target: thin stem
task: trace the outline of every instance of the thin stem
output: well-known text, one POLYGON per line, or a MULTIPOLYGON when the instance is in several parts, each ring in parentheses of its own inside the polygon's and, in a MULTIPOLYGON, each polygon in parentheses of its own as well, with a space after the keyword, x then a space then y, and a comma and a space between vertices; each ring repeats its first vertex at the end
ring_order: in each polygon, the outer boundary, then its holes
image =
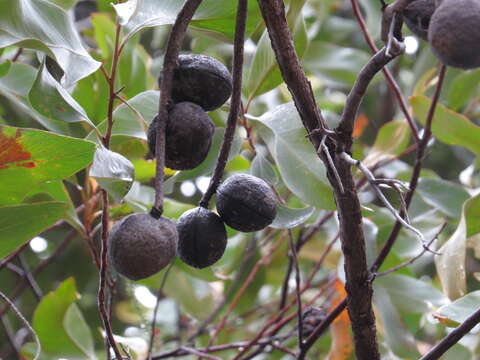
POLYGON ((296 289, 295 288, 296 295, 297 313, 298 321, 298 344, 300 350, 303 345, 303 322, 302 309, 301 292, 300 294, 301 277, 297 254, 295 245, 293 239, 292 230, 288 229, 289 244, 291 255, 295 269, 295 275, 296 289))
POLYGON ((461 325, 456 328, 451 332, 441 341, 426 354, 419 359, 421 360, 434 360, 438 359, 453 346, 457 344, 461 338, 462 338, 480 322, 480 309, 478 309, 464 321, 461 325))
POLYGON ((160 94, 159 109, 157 117, 156 140, 155 154, 156 158, 155 197, 154 205, 151 212, 152 216, 159 218, 163 212, 163 203, 164 191, 163 187, 165 159, 165 131, 168 118, 169 105, 171 102, 171 93, 174 71, 177 65, 177 61, 180 50, 187 28, 197 9, 203 0, 187 0, 179 13, 172 27, 165 52, 164 61, 160 86, 160 94))
POLYGON ((171 262, 170 264, 163 275, 161 283, 157 291, 156 298, 156 305, 155 305, 153 317, 151 325, 151 332, 150 336, 148 354, 147 359, 150 360, 152 359, 152 352, 155 335, 155 328, 157 316, 157 314, 159 307, 161 295, 169 274, 171 269, 173 266, 174 262, 171 262))
POLYGON ((248 7, 248 0, 239 0, 237 10, 235 35, 234 44, 233 67, 233 88, 230 109, 227 121, 223 142, 217 161, 215 169, 207 190, 202 197, 198 205, 207 209, 210 200, 219 185, 225 169, 233 140, 238 117, 241 109, 241 100, 242 80, 244 56, 245 31, 248 7))
MULTIPOLYGON (((417 144, 420 140, 418 128, 413 119, 411 115, 404 97, 400 88, 398 84, 390 71, 386 66, 382 70, 389 86, 391 90, 394 94, 405 117, 414 137, 417 144)), ((352 7, 353 11, 361 30, 370 49, 373 54, 379 51, 375 44, 374 41, 368 31, 365 20, 361 12, 358 4, 358 0, 351 0, 352 7)))
POLYGON ((105 294, 108 260, 108 233, 109 213, 108 209, 109 205, 108 195, 106 190, 101 190, 103 203, 102 226, 102 232, 101 239, 102 243, 101 256, 100 281, 98 295, 98 305, 102 318, 108 341, 114 352, 117 360, 122 359, 122 356, 118 348, 115 340, 110 322, 105 300, 105 294))
POLYGON ((27 328, 33 336, 36 346, 36 351, 33 360, 37 360, 40 356, 41 352, 41 344, 37 335, 35 331, 30 324, 13 303, 4 293, 0 291, 0 298, 2 298, 14 312, 17 316, 27 328))

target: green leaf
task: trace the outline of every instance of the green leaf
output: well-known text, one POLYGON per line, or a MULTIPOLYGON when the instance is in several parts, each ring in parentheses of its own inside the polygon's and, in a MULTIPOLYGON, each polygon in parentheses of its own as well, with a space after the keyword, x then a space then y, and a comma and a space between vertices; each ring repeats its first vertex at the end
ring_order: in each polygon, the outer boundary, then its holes
MULTIPOLYGON (((156 26, 173 24, 177 15, 185 2, 181 0, 162 1, 152 0, 130 0, 124 3, 113 5, 121 23, 126 30, 126 39, 128 39, 143 29, 156 26)), ((233 0, 226 0, 222 1, 222 6, 218 6, 218 0, 204 0, 196 12, 190 25, 202 29, 217 32, 228 38, 233 39, 234 33, 237 1, 233 0)), ((247 24, 247 32, 251 31, 257 26, 260 16, 257 3, 252 0, 249 4, 249 8, 247 24)))
POLYGON ((45 118, 32 108, 28 102, 27 96, 35 80, 36 74, 36 69, 28 65, 20 63, 13 63, 11 66, 7 75, 0 78, 0 92, 12 105, 18 112, 27 116, 40 124, 47 129, 61 134, 68 135, 70 134, 69 125, 64 122, 45 118))
POLYGON ((448 106, 453 110, 457 111, 466 106, 472 97, 476 95, 476 91, 478 88, 480 80, 480 71, 479 69, 471 71, 462 71, 453 81, 449 89, 448 94, 448 106))
POLYGON ((84 47, 71 19, 63 9, 45 0, 5 0, 0 2, 0 47, 15 45, 22 47, 35 49, 44 52, 54 58, 63 70, 65 75, 63 80, 65 87, 69 87, 82 78, 97 70, 100 64, 92 58, 84 47))
MULTIPOLYGON (((445 107, 438 103, 434 116, 432 127, 432 131, 435 137, 446 144, 462 146, 468 149, 478 155, 480 155, 480 142, 477 140, 480 139, 480 127, 471 122, 468 118, 445 107)), ((425 124, 431 101, 430 99, 424 96, 414 96, 409 99, 415 115, 422 124, 425 124)))
POLYGON ((54 224, 59 220, 64 217, 68 209, 68 204, 61 202, 43 202, 32 204, 24 204, 12 206, 6 206, 0 207, 0 258, 5 257, 17 248, 54 224))
POLYGON ((378 311, 383 326, 385 339, 391 351, 401 358, 418 358, 420 354, 416 348, 415 338, 413 336, 408 330, 403 321, 401 315, 394 305, 388 292, 380 286, 376 286, 374 294, 374 302, 375 306, 378 311))
POLYGON ((64 9, 64 10, 68 10, 74 7, 78 0, 47 0, 49 1, 64 9))
POLYGON ((449 217, 458 218, 461 216, 463 204, 470 197, 467 191, 459 185, 440 179, 428 179, 424 178, 421 179, 417 188, 417 191, 424 201, 428 204, 437 209, 449 217))
POLYGON ((5 76, 9 71, 12 64, 13 63, 9 60, 6 61, 0 64, 0 78, 5 76))
POLYGON ((63 326, 71 341, 90 359, 96 359, 96 358, 92 333, 86 322, 84 317, 77 305, 73 302, 68 308, 65 314, 63 321, 63 326))
POLYGON ((83 224, 78 217, 73 204, 67 191, 61 179, 56 181, 52 181, 46 182, 42 184, 35 188, 26 195, 24 202, 32 203, 37 201, 40 202, 42 197, 47 197, 48 200, 63 202, 68 204, 68 210, 65 215, 64 219, 82 234, 85 230, 83 224))
POLYGON ((382 161, 392 159, 397 155, 399 155, 408 145, 410 138, 410 132, 408 124, 406 121, 401 120, 399 121, 390 121, 381 127, 377 135, 374 145, 363 162, 365 166, 369 167, 382 161))
POLYGON ((465 321, 468 317, 478 310, 478 305, 480 302, 480 290, 477 290, 466 295, 458 299, 453 302, 448 304, 441 307, 434 313, 434 317, 438 318, 442 323, 448 325, 446 326, 455 327, 459 325, 465 321))
POLYGON ((64 179, 69 177, 87 166, 92 160, 96 144, 86 141, 54 134, 46 131, 0 126, 0 146, 2 150, 0 157, 0 200, 0 204, 12 204, 19 203, 28 191, 37 185, 47 181, 64 179))
MULTIPOLYGON (((274 88, 282 83, 283 79, 277 63, 275 55, 272 49, 269 36, 266 29, 262 35, 258 43, 252 63, 245 82, 244 91, 249 100, 250 100, 274 88)), ((294 40, 298 56, 302 57, 308 45, 308 39, 303 18, 300 14, 295 20, 293 27, 293 32, 294 40)))
POLYGON ((278 106, 255 120, 268 128, 260 129, 260 134, 268 144, 270 151, 274 158, 278 167, 283 180, 286 185, 290 190, 307 204, 323 209, 327 209, 331 210, 335 209, 332 191, 328 180, 326 176, 326 171, 324 165, 318 157, 313 146, 306 138, 306 132, 293 103, 289 103, 278 106), (273 132, 273 141, 269 140, 270 133, 265 133, 265 130, 273 132))
POLYGON ((334 86, 351 86, 355 81, 360 71, 368 61, 370 57, 366 52, 357 49, 345 47, 341 47, 337 45, 320 41, 314 41, 310 43, 308 50, 305 55, 303 61, 307 70, 311 72, 328 84, 334 86))
POLYGON ((278 177, 271 163, 261 153, 257 153, 251 164, 251 174, 257 177, 262 179, 271 185, 276 185, 278 182, 278 177))
POLYGON ((49 72, 44 61, 40 67, 37 76, 29 93, 28 98, 32 107, 49 120, 58 120, 68 122, 79 122, 84 121, 94 128, 94 126, 83 109, 75 100, 53 77, 49 72))
POLYGON ((73 278, 67 278, 55 291, 51 292, 45 296, 35 310, 33 318, 33 326, 39 337, 42 346, 42 350, 48 355, 55 355, 59 357, 79 357, 86 354, 89 359, 94 359, 95 357, 90 349, 88 349, 89 343, 93 344, 93 340, 90 332, 85 330, 86 325, 78 309, 71 310, 71 307, 78 298, 75 282, 73 278), (72 341, 71 336, 80 334, 85 338, 77 339, 76 342, 72 341), (79 327, 73 330, 73 326, 79 327), (73 319, 77 323, 72 323, 73 319), (76 344, 80 342, 80 347, 76 344))
POLYGON ((91 166, 89 175, 94 178, 103 189, 107 190, 110 195, 118 202, 120 202, 130 189, 134 179, 134 166, 127 158, 117 153, 111 151, 100 145, 96 150, 92 166, 91 166))
POLYGON ((298 209, 292 208, 291 209, 278 203, 277 208, 277 214, 275 218, 270 227, 280 229, 288 229, 293 228, 303 223, 308 220, 313 213, 316 208, 310 207, 298 209))
POLYGON ((377 288, 384 289, 389 295, 392 302, 401 312, 408 313, 421 313, 428 312, 431 308, 431 306, 441 306, 447 303, 448 299, 437 289, 427 282, 402 275, 390 274, 383 277, 377 278, 374 284, 375 292, 377 288))
MULTIPOLYGON (((147 124, 149 124, 158 113, 159 91, 150 90, 139 94, 128 101, 128 106, 124 104, 121 105, 116 108, 113 114, 114 124, 112 130, 112 136, 118 136, 118 135, 134 137, 139 139, 146 140, 147 138, 146 134, 147 124)), ((106 120, 97 126, 100 131, 105 131, 107 124, 106 120)), ((87 137, 90 141, 95 139, 95 134, 93 132, 87 137)))
POLYGON ((480 233, 480 195, 477 195, 466 202, 464 206, 464 213, 467 225, 467 236, 468 238, 480 233))

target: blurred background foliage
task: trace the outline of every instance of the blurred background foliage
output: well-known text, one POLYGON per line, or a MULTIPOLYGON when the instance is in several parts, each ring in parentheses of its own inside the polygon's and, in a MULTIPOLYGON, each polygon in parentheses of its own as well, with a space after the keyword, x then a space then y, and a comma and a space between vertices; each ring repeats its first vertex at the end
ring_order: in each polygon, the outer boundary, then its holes
MULTIPOLYGON (((184 1, 143 0, 133 14, 127 5, 138 3, 133 0, 112 6, 109 1, 5 0, 0 3, 0 145, 5 146, 7 139, 15 139, 39 166, 32 170, 24 158, 20 166, 0 167, 0 238, 3 258, 32 238, 25 250, 0 271, 1 291, 11 298, 37 331, 43 346, 42 359, 104 358, 102 326, 97 307, 98 271, 86 242, 90 241, 98 252, 101 205, 95 195, 100 182, 112 194, 111 222, 131 212, 147 212, 154 198, 153 180, 155 164, 148 153, 145 130, 157 112, 158 97, 157 84, 170 27, 184 1), (87 169, 93 158, 98 132, 105 132, 109 88, 99 65, 110 71, 117 18, 123 26, 120 39, 123 50, 118 69, 117 86, 125 103, 116 102, 111 150, 126 157, 135 169, 135 179, 89 178, 87 169), (11 127, 37 129, 18 131, 11 127)), ((302 299, 329 311, 343 293, 343 264, 339 241, 334 242, 338 230, 335 216, 328 216, 335 207, 325 171, 308 140, 275 61, 256 1, 250 1, 244 72, 243 102, 246 115, 241 117, 226 172, 250 172, 272 184, 284 202, 272 227, 260 232, 245 234, 228 229, 229 241, 225 256, 211 268, 198 271, 176 260, 160 298, 154 353, 175 348, 186 340, 224 298, 226 305, 208 329, 212 331, 253 268, 257 273, 234 309, 216 343, 222 344, 251 339, 277 309, 288 265, 287 228, 297 240, 313 229, 313 235, 298 253, 303 282, 332 242, 333 246, 302 299)), ((443 254, 436 259, 429 252, 411 265, 375 281, 375 306, 382 354, 389 359, 415 359, 478 307, 480 262, 479 231, 480 201, 476 195, 480 184, 477 157, 480 153, 479 104, 480 70, 464 71, 449 68, 434 123, 421 181, 410 210, 411 221, 429 240, 447 223, 435 246, 443 254)), ((333 129, 338 120, 348 93, 370 53, 347 0, 289 0, 288 17, 297 48, 323 114, 333 129)), ((376 170, 376 176, 409 180, 414 158, 413 139, 404 117, 382 74, 378 74, 369 88, 356 123, 353 156, 376 170)), ((119 277, 112 309, 113 331, 136 359, 145 358, 157 289, 164 272, 136 283, 119 277)), ((404 29, 406 53, 389 65, 418 123, 424 123, 436 81, 438 65, 427 44, 404 29)), ((192 22, 181 52, 205 54, 219 59, 231 69, 236 0, 205 0, 192 22)), ((207 185, 221 144, 229 104, 209 114, 217 126, 212 148, 206 161, 194 170, 177 172, 167 169, 165 216, 175 219, 196 205, 207 185)), ((360 187, 369 260, 373 260, 391 230, 394 220, 367 185, 360 187)), ((22 323, 7 308, 1 308, 0 358, 33 357, 34 345, 22 323)), ((352 359, 348 320, 338 323, 310 350, 312 358, 352 359)), ((420 253, 423 248, 413 234, 403 230, 381 271, 397 265, 420 253)), ((379 43, 381 13, 379 0, 359 0, 371 36, 379 43)), ((456 360, 477 358, 480 353, 478 334, 466 337, 443 358, 456 360)), ((288 359, 292 356, 270 347, 255 359, 288 359)), ((196 346, 206 346, 209 332, 198 337, 196 346)), ((295 349, 295 336, 284 341, 283 346, 295 349)), ((385 191, 397 207, 400 203, 396 193, 385 191)), ((280 334, 289 334, 295 327, 295 318, 280 334)), ((293 300, 295 283, 292 276, 287 287, 293 300)), ((221 358, 231 359, 237 350, 220 353, 221 358)), ((0 162, 6 160, 0 146, 0 162)))

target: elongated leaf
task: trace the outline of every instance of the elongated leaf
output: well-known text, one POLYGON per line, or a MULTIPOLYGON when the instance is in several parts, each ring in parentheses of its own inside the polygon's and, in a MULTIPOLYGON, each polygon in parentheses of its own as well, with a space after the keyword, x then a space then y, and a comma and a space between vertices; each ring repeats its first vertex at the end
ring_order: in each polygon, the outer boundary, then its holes
POLYGON ((431 205, 450 217, 459 218, 462 213, 462 207, 464 203, 469 197, 469 195, 465 189, 453 183, 438 179, 421 179, 417 188, 418 193, 420 194, 425 202, 431 205))
POLYGON ((275 159, 283 180, 290 190, 308 204, 319 208, 332 210, 335 208, 332 191, 326 176, 326 171, 324 166, 316 154, 315 150, 309 141, 305 138, 306 132, 301 122, 293 103, 287 103, 279 106, 255 120, 268 128, 263 131, 260 128, 260 134, 268 144, 269 148, 275 159), (268 137, 270 136, 265 130, 273 132, 273 141, 268 137))
POLYGON ((128 159, 117 153, 111 151, 100 145, 96 150, 92 166, 90 170, 90 174, 99 184, 103 188, 117 201, 121 201, 131 188, 134 178, 134 166, 128 159))
POLYGON ((33 108, 48 119, 55 120, 59 120, 67 122, 79 122, 83 121, 87 122, 90 126, 95 127, 83 109, 73 98, 52 76, 43 62, 39 69, 37 76, 28 96, 30 102, 33 108))
POLYGON ((288 229, 293 228, 303 223, 308 220, 313 213, 315 209, 313 207, 309 207, 300 209, 295 209, 284 206, 279 204, 277 207, 277 215, 273 222, 270 226, 274 228, 281 229, 288 229))
MULTIPOLYGON (((432 126, 432 130, 435 137, 446 144, 462 146, 468 149, 478 155, 480 155, 480 143, 478 140, 480 137, 480 127, 471 122, 468 118, 447 108, 439 103, 436 108, 432 126)), ((415 115, 420 122, 424 124, 426 120, 431 100, 424 96, 413 96, 410 99, 415 115)))
MULTIPOLYGON (((270 41, 267 30, 265 30, 260 39, 255 54, 245 85, 244 90, 249 100, 270 90, 281 84, 283 81, 270 41)), ((297 14, 293 27, 294 40, 298 56, 301 57, 304 53, 308 46, 308 38, 306 32, 305 24, 301 15, 297 14)))
POLYGON ((380 286, 376 286, 374 294, 374 302, 375 306, 378 311, 385 330, 384 334, 387 342, 391 350, 398 356, 402 358, 418 358, 419 355, 413 335, 408 330, 402 320, 401 315, 392 302, 392 300, 388 292, 380 286))
POLYGON ((451 109, 456 111, 467 105, 469 101, 475 93, 475 90, 478 88, 480 80, 480 70, 476 70, 467 72, 462 72, 456 77, 452 83, 448 92, 448 105, 451 109))
POLYGON ((89 344, 93 344, 93 340, 89 331, 85 331, 86 324, 83 320, 83 316, 79 313, 78 308, 72 310, 71 307, 78 298, 75 282, 73 278, 68 278, 54 291, 45 296, 35 310, 33 318, 33 326, 41 342, 43 351, 49 355, 55 355, 58 357, 80 357, 86 355, 89 360, 95 358, 89 344), (72 335, 81 335, 85 338, 74 341, 69 337, 72 335), (77 329, 71 327, 76 325, 77 329), (71 323, 74 319, 76 323, 71 323), (69 326, 67 330, 65 325, 69 326), (81 345, 77 345, 80 341, 81 345))
POLYGON ((374 288, 380 287, 388 293, 392 302, 401 312, 410 313, 422 313, 431 310, 431 306, 441 306, 448 303, 448 299, 437 289, 431 284, 425 281, 418 280, 408 276, 392 274, 389 274, 388 276, 377 278, 374 284, 374 288))
POLYGON ((253 160, 251 166, 251 174, 262 179, 271 185, 276 185, 278 182, 278 178, 276 173, 273 167, 269 161, 262 155, 262 154, 258 153, 253 160))
POLYGON ((63 217, 64 217, 68 210, 68 204, 63 202, 44 202, 32 204, 24 204, 12 206, 6 206, 0 207, 0 258, 3 258, 20 246, 45 230, 63 217))
POLYGON ((0 92, 12 105, 15 109, 23 115, 24 114, 40 124, 47 129, 60 134, 69 135, 70 133, 69 125, 64 122, 46 118, 33 109, 28 102, 28 94, 35 80, 36 74, 36 70, 31 66, 20 63, 13 63, 10 68, 6 76, 0 78, 0 92))
POLYGON ((83 46, 80 38, 71 20, 63 8, 44 0, 2 0, 0 4, 0 48, 16 44, 18 46, 40 50, 54 58, 64 71, 64 86, 69 87, 82 78, 97 70, 100 64, 91 57, 83 46))
POLYGON ((92 333, 86 322, 84 317, 77 305, 73 302, 68 308, 65 314, 63 322, 63 327, 68 335, 71 341, 90 359, 96 359, 96 358, 92 333))
POLYGON ((20 202, 23 198, 33 187, 46 181, 64 179, 84 168, 92 161, 95 148, 95 144, 87 141, 58 135, 46 131, 0 126, 0 174, 0 204, 14 204, 20 202))
POLYGON ((480 195, 477 195, 466 202, 464 206, 464 214, 466 219, 467 227, 467 238, 471 237, 480 233, 480 195))
MULTIPOLYGON (((121 23, 125 26, 127 39, 143 29, 156 26, 172 24, 184 3, 185 2, 181 0, 159 1, 155 0, 130 0, 125 3, 114 5, 116 11, 121 23)), ((234 34, 234 26, 237 2, 234 0, 224 0, 220 7, 217 0, 204 0, 199 8, 196 12, 191 25, 203 29, 217 32, 227 37, 232 39, 234 34)), ((258 5, 252 0, 249 4, 249 13, 247 25, 247 32, 253 30, 257 24, 259 19, 258 5)))
POLYGON ((466 294, 466 273, 465 264, 467 245, 467 229, 465 217, 463 213, 458 227, 445 244, 439 249, 440 255, 435 257, 435 263, 444 293, 452 300, 456 299, 466 294))
POLYGON ((451 327, 455 327, 459 325, 463 322, 479 308, 480 298, 480 290, 477 290, 466 295, 458 299, 453 302, 443 306, 434 313, 434 317, 435 317, 444 324, 451 327))
POLYGON ((400 154, 408 145, 410 137, 410 131, 407 122, 402 120, 403 121, 392 121, 382 126, 382 127, 378 133, 373 147, 363 162, 365 166, 371 166, 383 160, 391 159, 396 155, 400 154))

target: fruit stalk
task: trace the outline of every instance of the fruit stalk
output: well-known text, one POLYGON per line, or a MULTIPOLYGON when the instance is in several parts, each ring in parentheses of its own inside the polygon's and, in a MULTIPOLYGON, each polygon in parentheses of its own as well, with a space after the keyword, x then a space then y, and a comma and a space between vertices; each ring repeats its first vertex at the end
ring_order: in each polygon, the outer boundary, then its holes
POLYGON ((160 95, 159 110, 157 119, 158 123, 156 134, 156 141, 155 154, 156 158, 155 199, 151 214, 158 219, 163 214, 163 203, 164 191, 163 187, 165 159, 165 130, 168 117, 168 112, 171 101, 171 93, 174 70, 177 64, 177 60, 184 37, 188 26, 195 12, 202 2, 202 0, 187 0, 185 4, 179 13, 174 23, 168 41, 164 61, 160 86, 160 95))
POLYGON ((207 208, 210 200, 220 183, 224 170, 226 166, 234 135, 238 116, 241 105, 241 99, 242 79, 244 55, 244 43, 245 31, 248 7, 248 0, 239 0, 237 11, 235 36, 234 43, 233 68, 233 88, 231 100, 231 104, 224 137, 222 145, 213 175, 207 190, 199 202, 199 206, 207 208))

